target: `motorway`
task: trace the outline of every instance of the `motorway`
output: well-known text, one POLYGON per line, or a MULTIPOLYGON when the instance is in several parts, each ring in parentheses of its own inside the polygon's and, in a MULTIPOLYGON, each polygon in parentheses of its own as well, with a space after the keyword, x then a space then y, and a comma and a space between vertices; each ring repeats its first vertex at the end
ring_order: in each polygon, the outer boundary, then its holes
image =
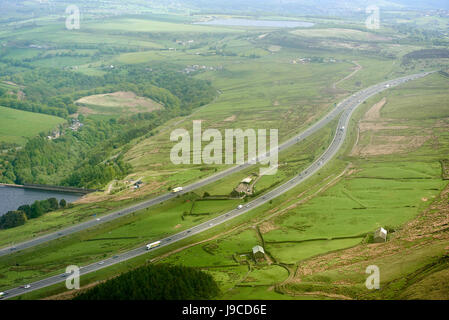
MULTIPOLYGON (((268 202, 295 187, 313 175, 325 165, 337 154, 344 142, 350 118, 355 109, 370 97, 390 88, 412 80, 426 76, 432 72, 426 72, 383 82, 362 90, 347 98, 336 106, 329 114, 300 134, 290 139, 279 146, 279 151, 286 149, 310 136, 328 124, 341 113, 334 138, 327 150, 307 168, 285 183, 250 202, 241 208, 237 208, 210 220, 186 230, 160 240, 161 244, 157 247, 150 249, 150 252, 200 233, 226 222, 268 202)), ((186 193, 212 182, 216 181, 228 175, 240 171, 252 164, 246 163, 231 168, 185 187, 182 192, 174 194, 166 194, 126 209, 120 210, 103 217, 99 221, 95 220, 86 222, 73 227, 62 230, 55 234, 50 234, 16 246, 15 248, 20 249, 28 248, 38 244, 106 222, 135 211, 140 210, 173 198, 181 194, 186 193)), ((80 275, 84 275, 139 256, 148 252, 146 245, 127 252, 119 254, 107 259, 80 268, 80 275)), ((66 280, 67 274, 60 274, 29 284, 30 288, 18 287, 5 291, 4 298, 9 298, 62 282, 66 280)), ((11 248, 7 251, 11 252, 11 248)))

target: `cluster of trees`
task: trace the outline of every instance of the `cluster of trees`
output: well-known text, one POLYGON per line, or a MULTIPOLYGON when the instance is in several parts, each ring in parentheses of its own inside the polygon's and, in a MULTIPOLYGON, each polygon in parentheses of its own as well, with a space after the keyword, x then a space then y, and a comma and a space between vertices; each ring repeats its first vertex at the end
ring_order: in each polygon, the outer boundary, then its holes
MULTIPOLYGON (((181 108, 186 109, 191 109, 208 103, 216 96, 216 91, 209 81, 194 79, 178 71, 180 66, 165 64, 153 65, 155 66, 131 65, 125 65, 117 67, 109 71, 104 77, 105 85, 110 84, 115 84, 119 83, 120 85, 131 84, 142 86, 143 85, 147 88, 156 87, 163 88, 167 90, 179 99, 181 108)), ((151 93, 148 97, 152 98, 151 93)))
POLYGON ((148 66, 142 65, 121 65, 107 70, 104 76, 89 76, 78 73, 48 68, 37 68, 9 75, 4 79, 23 86, 26 100, 20 101, 8 94, 0 97, 0 105, 35 112, 45 113, 65 117, 77 111, 74 101, 84 96, 121 90, 133 91, 138 95, 150 98, 164 105, 163 109, 147 113, 143 113, 107 120, 87 118, 82 120, 84 126, 78 131, 67 130, 62 137, 49 141, 44 133, 29 140, 23 148, 14 152, 14 158, 0 163, 0 182, 23 184, 27 183, 52 184, 90 188, 101 188, 110 180, 124 177, 129 171, 131 167, 122 160, 123 146, 135 138, 151 135, 153 129, 174 117, 187 115, 194 108, 210 102, 215 96, 216 92, 209 82, 191 78, 179 72, 179 66, 165 65, 148 66), (121 148, 121 153, 115 150, 121 148))
POLYGON ((9 149, 18 147, 19 145, 15 143, 0 141, 0 150, 7 150, 9 149))
MULTIPOLYGON (((67 133, 58 139, 54 140, 48 140, 44 134, 30 139, 24 147, 16 152, 14 159, 10 163, 10 165, 5 165, 0 175, 0 181, 11 182, 18 184, 30 183, 47 184, 56 184, 71 185, 69 182, 63 183, 65 178, 75 173, 81 173, 78 169, 88 165, 92 167, 98 166, 107 178, 111 177, 110 172, 108 169, 109 163, 102 164, 103 160, 107 158, 108 152, 114 149, 114 144, 112 138, 127 134, 129 123, 117 123, 113 121, 98 121, 86 119, 82 130, 76 131, 67 131, 67 133)), ((78 183, 72 185, 79 187, 101 187, 100 186, 97 178, 95 185, 83 185, 78 183)), ((82 182, 88 179, 81 179, 82 182)), ((124 168, 120 164, 119 168, 124 168)))
POLYGON ((127 148, 120 148, 121 152, 115 151, 137 137, 151 135, 153 130, 171 118, 184 114, 181 109, 164 109, 149 113, 139 113, 128 118, 104 120, 100 121, 87 118, 83 120, 84 125, 82 129, 75 132, 69 131, 61 137, 55 140, 49 140, 43 135, 30 139, 24 147, 17 151, 12 161, 4 162, 0 168, 0 181, 7 183, 13 183, 22 184, 27 183, 52 184, 97 189, 101 189, 105 184, 114 179, 120 179, 128 174, 131 168, 129 164, 123 161, 123 155, 127 148))
POLYGON ((15 58, 1 58, 0 60, 3 64, 7 65, 7 68, 0 70, 0 75, 8 75, 12 70, 23 69, 34 69, 35 67, 31 64, 15 58))
POLYGON ((175 266, 161 264, 159 265, 151 265, 140 267, 134 270, 130 271, 96 286, 89 290, 76 296, 73 300, 202 300, 211 299, 217 296, 220 292, 218 287, 211 275, 191 267, 175 266))
POLYGON ((90 57, 91 55, 87 53, 80 53, 68 51, 69 52, 64 52, 48 53, 42 52, 33 57, 27 58, 25 58, 21 61, 27 62, 31 62, 45 59, 49 59, 61 57, 68 57, 83 58, 90 57))
POLYGON ((8 229, 16 227, 25 224, 27 220, 26 214, 24 212, 20 211, 10 211, 5 214, 1 216, 0 217, 0 229, 8 229))
POLYGON ((426 43, 431 44, 437 46, 447 46, 449 42, 444 36, 444 32, 442 29, 438 30, 438 28, 427 29, 418 27, 410 23, 406 24, 395 24, 391 27, 397 31, 401 34, 406 35, 406 37, 401 37, 400 43, 426 43))
POLYGON ((88 163, 85 163, 67 178, 68 179, 63 180, 62 185, 66 185, 79 187, 90 188, 99 188, 114 179, 126 177, 125 176, 130 172, 131 166, 120 159, 115 161, 109 161, 92 166, 88 163))
MULTIPOLYGON (((91 76, 63 70, 48 68, 35 68, 9 75, 3 78, 23 86, 26 100, 20 100, 16 97, 0 92, 0 105, 22 110, 59 116, 65 118, 69 115, 77 112, 77 107, 73 102, 86 95, 111 92, 119 90, 131 90, 140 95, 151 98, 170 108, 180 107, 188 110, 210 102, 216 94, 210 82, 189 77, 179 72, 179 66, 159 65, 150 67, 139 65, 122 65, 108 70, 104 76, 91 76)), ((8 60, 8 65, 14 62, 8 60)))
POLYGON ((118 91, 133 91, 136 95, 146 97, 154 100, 164 105, 164 107, 171 109, 181 107, 181 100, 177 97, 172 94, 169 90, 152 85, 127 83, 123 83, 119 85, 107 85, 102 87, 98 87, 90 90, 84 91, 80 91, 76 93, 69 96, 65 96, 64 98, 68 98, 74 101, 86 96, 102 94, 108 93, 112 93, 118 91))
POLYGON ((72 105, 66 108, 50 107, 47 105, 27 101, 23 100, 19 100, 14 96, 10 95, 0 94, 0 105, 2 106, 25 111, 39 113, 47 114, 57 116, 62 118, 66 118, 69 114, 76 112, 76 106, 72 105))
POLYGON ((0 229, 7 229, 16 227, 25 224, 28 220, 37 218, 49 212, 57 210, 61 208, 65 208, 67 204, 66 200, 62 199, 58 202, 57 198, 49 198, 49 199, 38 201, 40 200, 36 200, 32 205, 23 205, 19 207, 16 211, 10 211, 0 217, 0 229))
POLYGON ((403 62, 404 64, 408 63, 412 60, 423 59, 432 59, 449 58, 449 50, 447 49, 420 49, 422 50, 418 50, 410 52, 403 56, 403 62))

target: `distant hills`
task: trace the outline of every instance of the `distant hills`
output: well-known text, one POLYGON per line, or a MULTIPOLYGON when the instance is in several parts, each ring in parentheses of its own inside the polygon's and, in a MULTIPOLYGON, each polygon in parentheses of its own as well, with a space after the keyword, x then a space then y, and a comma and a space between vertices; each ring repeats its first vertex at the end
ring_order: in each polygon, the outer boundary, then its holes
POLYGON ((373 5, 386 8, 427 9, 449 9, 449 2, 445 0, 394 0, 390 1, 382 0, 290 0, 216 0, 212 1, 208 0, 157 0, 158 3, 166 2, 168 6, 177 3, 190 7, 204 10, 220 10, 220 12, 241 11, 257 12, 258 11, 271 11, 279 13, 310 14, 328 14, 357 12, 363 10, 367 7, 373 5))
POLYGON ((99 11, 106 12, 134 13, 154 11, 161 12, 174 12, 185 13, 190 10, 202 13, 217 13, 264 14, 268 13, 290 15, 336 15, 347 16, 355 13, 364 12, 368 6, 375 5, 385 9, 437 10, 435 9, 449 10, 449 1, 445 0, 109 0, 106 4, 97 0, 37 0, 33 1, 25 0, 1 0, 0 5, 0 11, 7 14, 0 21, 6 18, 8 14, 14 13, 14 16, 41 16, 44 12, 56 14, 63 12, 64 8, 73 4, 91 12, 99 11))

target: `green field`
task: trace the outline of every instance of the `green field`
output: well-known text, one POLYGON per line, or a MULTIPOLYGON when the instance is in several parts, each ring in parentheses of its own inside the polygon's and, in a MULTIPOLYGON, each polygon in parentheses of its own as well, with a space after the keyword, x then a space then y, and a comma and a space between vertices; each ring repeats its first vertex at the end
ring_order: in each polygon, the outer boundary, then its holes
POLYGON ((358 30, 350 29, 342 29, 338 28, 326 29, 318 29, 296 30, 291 32, 292 34, 303 37, 314 37, 331 39, 334 38, 341 38, 347 40, 375 41, 386 40, 386 39, 372 33, 358 30))
MULTIPOLYGON (((208 80, 217 91, 216 100, 168 121, 125 144, 114 144, 113 154, 99 154, 103 163, 119 155, 131 166, 130 174, 112 182, 118 188, 89 195, 73 208, 52 212, 17 228, 0 231, 0 246, 6 246, 72 225, 155 196, 206 177, 230 166, 222 165, 176 165, 170 162, 170 132, 178 127, 192 131, 192 120, 202 120, 202 129, 279 129, 280 143, 306 129, 330 110, 342 99, 367 86, 389 79, 434 68, 436 61, 401 64, 401 56, 426 45, 411 40, 389 28, 375 33, 356 30, 344 24, 336 28, 331 20, 314 29, 280 30, 194 25, 188 16, 106 17, 101 23, 89 18, 80 30, 69 31, 59 22, 40 21, 32 28, 7 29, 10 34, 0 32, 2 43, 13 46, 12 38, 20 43, 40 43, 42 48, 29 48, 18 45, 4 50, 0 65, 17 74, 31 66, 69 71, 76 75, 106 75, 110 66, 124 71, 130 64, 152 73, 152 67, 163 65, 195 79, 208 80), (125 186, 131 178, 143 180, 144 185, 139 191, 125 186), (303 57, 314 57, 309 63, 295 63, 303 57), (19 62, 8 65, 13 57, 19 62)), ((285 194, 237 219, 169 247, 84 277, 83 285, 109 277, 143 263, 160 254, 187 247, 164 258, 162 262, 192 266, 212 274, 222 289, 224 299, 325 299, 329 296, 307 296, 308 285, 316 285, 317 292, 339 276, 331 270, 307 279, 307 285, 284 284, 300 265, 326 254, 358 246, 379 226, 397 230, 429 206, 447 184, 442 178, 440 160, 446 159, 449 152, 449 134, 448 81, 443 75, 436 74, 385 92, 369 100, 354 115, 344 147, 334 159, 313 177, 285 194), (387 100, 378 119, 365 123, 366 130, 357 130, 358 122, 384 95, 387 100), (265 245, 267 261, 255 262, 250 251, 256 245, 265 245)), ((67 265, 86 265, 173 234, 203 222, 245 203, 245 199, 231 199, 229 195, 242 179, 258 172, 260 165, 256 165, 188 194, 91 229, 25 251, 0 258, 0 289, 18 286, 63 271, 67 265), (201 199, 206 191, 212 199, 201 199)), ((258 179, 255 188, 257 197, 291 178, 320 155, 330 142, 336 126, 335 121, 303 142, 281 153, 278 174, 258 179)), ((78 113, 100 120, 124 122, 126 117, 163 108, 153 101, 131 95, 119 97, 97 91, 84 98, 77 92, 70 93, 79 103, 78 113)), ((52 129, 66 120, 59 118, 0 107, 0 141, 24 144, 27 138, 52 129)), ((39 297, 64 291, 60 285, 31 295, 39 297)), ((349 276, 356 289, 362 276, 358 274, 349 276)), ((396 272, 413 272, 414 263, 405 271, 395 263, 396 272)), ((429 252, 416 253, 415 258, 432 255, 429 252)), ((432 249, 435 254, 441 254, 440 247, 432 249)), ((14 89, 2 82, 2 88, 14 89)))
POLYGON ((0 106, 0 141, 4 142, 22 144, 26 143, 27 139, 36 135, 41 132, 46 132, 56 128, 60 124, 65 123, 64 119, 53 116, 39 114, 3 107, 0 106))

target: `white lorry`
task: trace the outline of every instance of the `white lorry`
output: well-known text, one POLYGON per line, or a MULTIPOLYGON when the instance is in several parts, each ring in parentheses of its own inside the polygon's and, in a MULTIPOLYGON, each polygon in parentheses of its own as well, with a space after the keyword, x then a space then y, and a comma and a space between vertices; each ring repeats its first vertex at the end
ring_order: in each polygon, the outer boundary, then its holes
POLYGON ((151 243, 146 246, 147 250, 149 250, 153 248, 158 247, 161 243, 161 241, 159 241, 151 243))
POLYGON ((181 192, 183 189, 182 187, 177 187, 173 189, 172 192, 175 193, 181 192))

